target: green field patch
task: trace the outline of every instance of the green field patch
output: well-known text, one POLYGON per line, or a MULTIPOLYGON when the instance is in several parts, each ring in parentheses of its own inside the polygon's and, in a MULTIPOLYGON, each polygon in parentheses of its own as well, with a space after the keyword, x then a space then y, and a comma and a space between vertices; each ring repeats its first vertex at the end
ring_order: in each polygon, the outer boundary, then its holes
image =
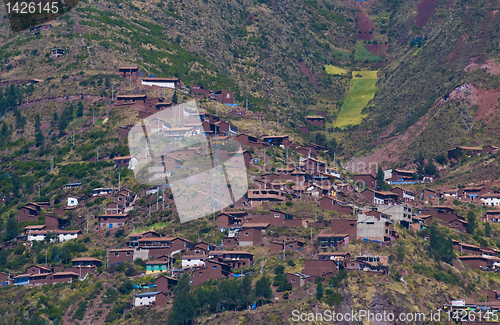
POLYGON ((336 127, 344 128, 352 125, 356 125, 360 124, 363 118, 367 116, 367 114, 362 114, 362 110, 366 107, 368 103, 374 96, 377 90, 376 84, 378 80, 377 71, 353 71, 349 90, 346 98, 341 108, 340 112, 334 125, 336 127))
POLYGON ((348 73, 348 71, 342 68, 331 65, 325 65, 325 70, 328 74, 337 75, 343 75, 348 73))
POLYGON ((103 123, 103 119, 98 119, 100 120, 95 121, 94 125, 101 125, 103 123))
POLYGON ((373 62, 377 62, 381 60, 381 56, 375 56, 370 53, 365 47, 362 42, 357 42, 354 53, 354 60, 357 61, 373 62))
POLYGON ((137 229, 136 228, 135 233, 142 233, 148 231, 160 230, 169 226, 170 224, 170 222, 158 222, 154 224, 141 229, 137 229))

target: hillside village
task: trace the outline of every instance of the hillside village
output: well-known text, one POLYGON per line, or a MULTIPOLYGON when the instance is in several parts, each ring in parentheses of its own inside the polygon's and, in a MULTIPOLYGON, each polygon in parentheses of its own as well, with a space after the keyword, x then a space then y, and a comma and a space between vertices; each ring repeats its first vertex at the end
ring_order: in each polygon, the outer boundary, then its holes
MULTIPOLYGON (((261 116, 242 109, 234 102, 233 93, 223 90, 213 92, 192 84, 189 90, 176 78, 145 77, 137 67, 123 67, 118 70, 119 76, 136 85, 136 90, 128 94, 116 94, 116 100, 111 102, 111 110, 126 109, 137 113, 136 119, 143 120, 160 113, 151 125, 143 126, 148 134, 158 134, 174 139, 206 136, 211 146, 217 141, 223 144, 235 139, 241 146, 240 154, 249 173, 249 188, 246 194, 215 215, 204 218, 216 234, 205 240, 198 232, 196 241, 154 227, 138 232, 134 226, 157 211, 175 211, 175 204, 168 185, 142 187, 135 192, 119 177, 115 187, 91 187, 75 178, 63 186, 62 205, 44 201, 24 202, 18 206, 17 223, 24 226, 21 233, 0 245, 3 250, 22 246, 33 249, 40 243, 90 242, 89 236, 119 238, 113 246, 105 247, 105 255, 79 253, 54 263, 41 260, 16 272, 0 272, 2 286, 39 286, 86 281, 89 275, 98 275, 122 265, 140 265, 139 275, 129 269, 120 269, 131 277, 147 277, 149 285, 138 285, 128 308, 172 309, 177 284, 187 277, 193 289, 202 286, 209 281, 263 274, 269 255, 276 257, 277 261, 294 267, 294 272, 276 271, 272 295, 276 301, 294 299, 297 288, 319 286, 325 280, 359 272, 375 277, 391 277, 404 283, 406 277, 394 269, 392 251, 396 250, 400 238, 408 233, 420 234, 428 242, 438 229, 446 229, 450 237, 441 238, 451 249, 465 268, 495 273, 500 270, 500 247, 489 246, 483 238, 473 237, 481 246, 464 242, 462 234, 474 234, 480 224, 484 235, 491 236, 491 223, 497 223, 500 217, 500 189, 495 182, 455 187, 436 185, 435 173, 426 173, 414 166, 384 170, 378 166, 356 174, 333 159, 327 148, 313 143, 299 144, 287 134, 257 135, 242 130, 216 112, 191 112, 182 106, 180 111, 175 109, 182 94, 232 107, 228 116, 260 120, 261 116), (164 97, 152 98, 138 92, 144 85, 160 93, 166 89, 174 92, 171 102, 164 97), (82 214, 84 207, 96 203, 100 206, 97 214, 82 214), (470 210, 466 218, 464 206, 481 212, 478 217, 470 210), (298 205, 307 207, 308 214, 293 209, 298 205), (277 160, 276 149, 281 153, 281 159, 277 160)), ((193 160, 204 155, 201 147, 170 151, 162 160, 162 172, 169 177, 181 171, 193 160)), ((446 153, 448 163, 483 157, 496 157, 498 148, 490 145, 479 147, 456 147, 446 153)), ((113 155, 102 162, 119 174, 131 173, 137 166, 139 156, 113 155)), ((499 298, 495 291, 488 289, 486 306, 498 311, 499 298)), ((460 309, 483 304, 468 299, 466 305, 458 306, 444 300, 440 307, 460 309)), ((119 125, 116 132, 120 138, 127 139, 134 125, 119 125)), ((323 117, 314 115, 306 117, 312 126, 323 127, 323 117)), ((224 162, 235 153, 223 149, 219 154, 224 162)))

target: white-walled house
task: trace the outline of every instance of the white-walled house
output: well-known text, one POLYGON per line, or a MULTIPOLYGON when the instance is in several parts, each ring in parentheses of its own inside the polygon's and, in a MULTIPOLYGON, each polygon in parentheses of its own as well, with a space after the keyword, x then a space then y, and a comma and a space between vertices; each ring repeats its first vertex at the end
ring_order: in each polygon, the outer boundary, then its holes
POLYGON ((205 266, 205 260, 209 257, 205 255, 184 255, 186 256, 182 256, 182 269, 187 269, 195 267, 201 267, 205 266))
POLYGON ((163 292, 159 291, 155 291, 157 292, 148 292, 137 294, 134 295, 134 301, 133 303, 134 307, 146 306, 150 306, 153 305, 159 307, 165 305, 166 301, 166 296, 163 292))
POLYGON ((500 206, 500 193, 492 193, 488 194, 484 194, 480 196, 480 200, 481 200, 483 204, 488 206, 495 207, 500 206))
POLYGON ((78 198, 77 198, 73 196, 69 196, 68 198, 67 205, 69 207, 73 207, 78 206, 78 202, 79 204, 78 198))
MULTIPOLYGON (((82 232, 79 230, 63 230, 45 231, 41 230, 43 231, 29 231, 27 240, 30 241, 45 241, 46 235, 50 232, 57 234, 57 235, 59 242, 64 242, 70 240, 79 238, 78 237, 78 235, 82 232)), ((51 242, 55 242, 57 240, 51 239, 51 242)))
POLYGON ((177 78, 163 78, 149 77, 151 78, 146 78, 142 79, 142 85, 150 86, 154 86, 166 88, 176 89, 180 87, 180 80, 177 78))

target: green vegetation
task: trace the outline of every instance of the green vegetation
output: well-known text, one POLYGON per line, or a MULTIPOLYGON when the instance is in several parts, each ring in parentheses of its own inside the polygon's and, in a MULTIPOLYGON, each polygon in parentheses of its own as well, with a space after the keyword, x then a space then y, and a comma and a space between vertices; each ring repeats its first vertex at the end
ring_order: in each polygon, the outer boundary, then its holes
POLYGON ((336 127, 344 128, 352 125, 356 125, 361 123, 363 119, 368 114, 362 114, 362 111, 366 106, 370 100, 374 97, 377 90, 376 84, 378 80, 377 71, 352 71, 353 78, 351 80, 350 88, 346 98, 341 108, 340 112, 334 125, 336 127))
POLYGON ((337 67, 333 65, 325 65, 325 70, 328 74, 337 75, 342 75, 347 74, 347 70, 343 69, 344 68, 337 67))
POLYGON ((365 47, 362 42, 358 42, 355 47, 354 54, 354 59, 355 61, 368 62, 376 62, 381 60, 382 58, 379 56, 375 56, 370 53, 365 47))

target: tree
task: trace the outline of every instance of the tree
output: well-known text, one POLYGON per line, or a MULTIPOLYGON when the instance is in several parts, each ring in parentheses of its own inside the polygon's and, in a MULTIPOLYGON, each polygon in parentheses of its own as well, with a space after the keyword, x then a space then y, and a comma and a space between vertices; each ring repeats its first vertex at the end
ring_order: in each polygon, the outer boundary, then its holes
POLYGON ((474 234, 477 226, 476 223, 476 216, 473 211, 469 211, 467 217, 467 233, 472 234, 474 234))
MULTIPOLYGON (((484 233, 486 237, 491 237, 491 227, 489 223, 490 222, 486 222, 485 226, 484 233)), ((0 228, 1 230, 1 226, 0 228)))
POLYGON ((438 164, 443 165, 446 163, 447 159, 445 155, 444 154, 440 154, 436 156, 435 160, 438 164))
POLYGON ((379 166, 377 171, 376 180, 376 184, 381 190, 385 190, 389 189, 389 187, 387 183, 385 182, 384 177, 384 173, 381 167, 382 166, 379 166))
POLYGON ((18 234, 18 223, 16 218, 12 216, 7 220, 6 229, 6 233, 5 237, 6 241, 14 239, 18 234))
POLYGON ((190 279, 188 274, 184 274, 179 280, 178 284, 174 290, 175 297, 171 311, 168 318, 168 323, 172 325, 183 324, 189 324, 194 319, 195 313, 196 298, 190 291, 190 285, 189 283, 190 279))
POLYGON ((79 102, 77 105, 77 117, 82 117, 83 115, 83 111, 84 107, 82 103, 83 102, 79 102))
POLYGON ((269 278, 265 275, 255 283, 255 296, 258 298, 272 298, 271 282, 269 278))
POLYGON ((321 281, 318 281, 317 284, 316 295, 316 297, 319 301, 323 296, 323 286, 321 281))
POLYGON ((172 98, 172 102, 173 104, 177 104, 178 102, 178 98, 177 93, 175 90, 172 98))
POLYGON ((438 261, 443 261, 447 263, 451 263, 455 257, 453 245, 452 240, 439 232, 435 223, 432 223, 429 229, 429 249, 434 258, 438 261))
POLYGON ((245 275, 247 276, 244 276, 240 284, 240 289, 238 290, 242 293, 240 297, 240 305, 245 307, 249 305, 253 300, 254 292, 252 286, 252 279, 249 275, 245 275))
POLYGON ((38 131, 40 130, 41 123, 40 114, 36 114, 35 117, 35 130, 38 131))

